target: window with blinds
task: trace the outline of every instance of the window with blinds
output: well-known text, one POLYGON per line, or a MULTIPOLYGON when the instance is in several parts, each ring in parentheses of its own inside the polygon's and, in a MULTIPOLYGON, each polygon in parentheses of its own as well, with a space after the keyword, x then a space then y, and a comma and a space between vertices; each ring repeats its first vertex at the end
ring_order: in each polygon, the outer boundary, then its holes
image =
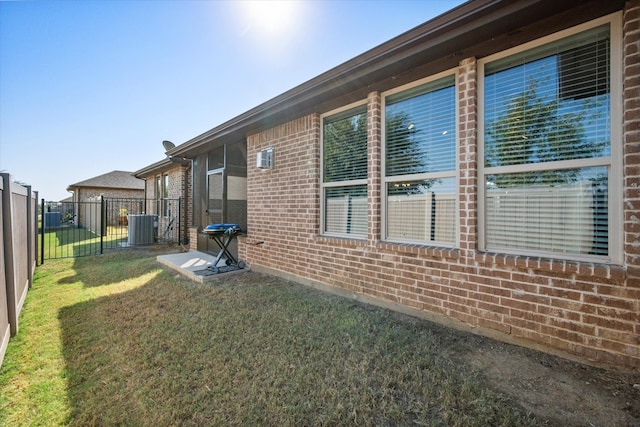
POLYGON ((392 241, 452 245, 456 242, 457 219, 456 198, 456 122, 455 77, 451 75, 440 79, 389 94, 385 98, 385 153, 384 160, 386 196, 385 201, 385 238, 392 241))
POLYGON ((366 104, 346 111, 323 118, 322 136, 323 140, 322 160, 323 166, 323 177, 322 182, 323 196, 322 234, 341 235, 352 237, 366 237, 367 233, 367 118, 366 104))
POLYGON ((162 190, 163 196, 163 208, 162 215, 166 217, 171 215, 169 203, 168 199, 169 197, 169 175, 164 173, 163 178, 163 186, 162 190))
POLYGON ((608 24, 545 45, 487 63, 484 68, 483 95, 484 166, 481 170, 481 181, 484 186, 484 245, 487 250, 503 250, 539 254, 546 256, 559 254, 607 256, 609 252, 609 174, 611 166, 610 33, 608 24))
POLYGON ((162 182, 161 175, 157 175, 155 181, 155 188, 156 204, 156 208, 155 213, 159 215, 161 214, 162 210, 162 182))

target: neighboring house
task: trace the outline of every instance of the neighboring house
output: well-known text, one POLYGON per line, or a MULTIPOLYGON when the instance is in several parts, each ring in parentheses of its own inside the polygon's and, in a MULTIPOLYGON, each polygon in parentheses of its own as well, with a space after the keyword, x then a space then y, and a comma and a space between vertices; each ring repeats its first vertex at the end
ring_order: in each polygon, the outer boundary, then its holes
POLYGON ((133 176, 144 180, 144 190, 147 203, 146 214, 158 214, 159 230, 165 230, 172 227, 179 227, 180 243, 187 243, 189 220, 191 216, 191 168, 191 162, 174 159, 167 158, 134 172, 133 176))
POLYGON ((68 186, 66 191, 73 192, 73 202, 79 202, 84 201, 97 196, 101 196, 112 198, 143 198, 145 185, 144 181, 132 175, 132 172, 120 171, 116 170, 108 173, 84 180, 68 186))
POLYGON ((114 223, 108 225, 126 225, 126 214, 135 212, 130 212, 130 199, 143 199, 145 192, 145 182, 133 176, 132 172, 122 171, 112 171, 68 186, 66 190, 73 193, 72 199, 74 205, 76 225, 85 226, 87 221, 84 217, 88 214, 82 210, 90 206, 85 203, 81 204, 80 202, 85 202, 94 201, 101 196, 106 199, 123 201, 119 203, 110 203, 108 210, 108 217, 113 219, 114 223), (119 223, 116 222, 121 218, 119 223))
POLYGON ((255 269, 460 327, 470 327, 501 340, 559 351, 591 361, 640 368, 640 162, 640 73, 639 52, 640 0, 532 0, 476 0, 464 4, 168 151, 167 155, 192 159, 192 222, 190 247, 197 250, 204 245, 200 228, 214 222, 239 222, 248 232, 239 242, 240 257, 255 269))

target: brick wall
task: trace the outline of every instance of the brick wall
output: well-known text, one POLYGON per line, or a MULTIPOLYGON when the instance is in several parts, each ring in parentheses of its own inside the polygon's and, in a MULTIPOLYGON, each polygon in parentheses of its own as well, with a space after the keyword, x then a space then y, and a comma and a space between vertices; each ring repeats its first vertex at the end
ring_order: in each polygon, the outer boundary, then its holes
MULTIPOLYGON (((196 251, 198 250, 197 246, 198 240, 198 227, 194 227, 192 226, 188 228, 188 246, 190 251, 196 251)), ((246 259, 245 255, 242 259, 246 259)))
POLYGON ((626 212, 624 219, 625 237, 625 254, 629 277, 636 289, 640 286, 640 226, 637 213, 640 209, 640 63, 638 59, 640 55, 640 0, 628 1, 624 12, 623 41, 624 103, 623 107, 624 121, 624 196, 626 212))
MULTIPOLYGON (((164 177, 165 173, 169 175, 168 180, 169 184, 168 193, 168 199, 174 200, 181 199, 181 203, 179 207, 181 220, 180 225, 180 235, 181 243, 189 241, 189 234, 188 226, 191 222, 192 209, 193 205, 190 199, 192 192, 191 175, 191 171, 188 165, 181 165, 176 163, 171 169, 156 173, 151 173, 145 176, 146 184, 147 213, 158 214, 157 210, 156 197, 157 176, 164 177)), ((160 219, 161 223, 167 223, 167 220, 160 219)), ((171 206, 172 210, 178 208, 171 206)), ((164 178, 161 179, 164 184, 164 178)))
POLYGON ((248 214, 247 225, 250 232, 250 238, 246 239, 246 259, 263 265, 282 266, 302 272, 316 267, 314 262, 309 259, 310 254, 298 248, 308 248, 313 242, 319 220, 319 202, 318 189, 320 148, 318 142, 320 135, 320 116, 312 115, 249 137, 247 143, 248 159, 255 159, 258 151, 270 146, 275 148, 275 168, 266 170, 249 167, 247 180, 248 194, 248 214))
POLYGON ((369 215, 367 240, 354 240, 319 236, 320 208, 320 115, 313 114, 248 137, 248 159, 254 159, 258 150, 275 147, 275 169, 265 170, 248 167, 248 236, 240 240, 240 256, 254 267, 309 283, 333 287, 352 295, 411 309, 435 319, 458 325, 465 325, 507 341, 559 351, 586 360, 636 368, 640 367, 640 230, 638 221, 640 166, 640 65, 637 60, 639 33, 640 0, 629 1, 625 12, 624 153, 625 266, 620 266, 478 252, 477 186, 477 67, 475 58, 461 60, 458 69, 459 133, 459 248, 451 249, 381 242, 381 95, 375 91, 368 96, 369 138, 369 215))
POLYGON ((93 198, 98 197, 102 195, 106 198, 111 198, 116 199, 123 198, 139 198, 144 196, 144 190, 113 189, 97 188, 81 188, 76 190, 77 194, 77 201, 86 201, 93 198))

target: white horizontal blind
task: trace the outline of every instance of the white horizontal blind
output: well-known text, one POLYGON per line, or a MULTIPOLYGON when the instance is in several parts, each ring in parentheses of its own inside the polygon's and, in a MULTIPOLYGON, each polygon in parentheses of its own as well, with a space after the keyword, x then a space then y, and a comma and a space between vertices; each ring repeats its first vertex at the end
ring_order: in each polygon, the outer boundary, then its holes
POLYGON ((392 238, 423 241, 454 242, 456 226, 456 194, 452 190, 455 184, 452 178, 449 183, 450 191, 428 191, 399 194, 393 188, 396 184, 392 183, 388 184, 387 213, 387 235, 392 238))
POLYGON ((345 186, 329 188, 325 188, 325 231, 328 233, 366 236, 367 230, 367 190, 366 185, 359 185, 355 186, 345 186))
POLYGON ((323 160, 324 164, 323 179, 324 183, 355 180, 367 178, 367 118, 365 107, 325 119, 323 125, 323 160))
POLYGON ((486 238, 489 246, 500 248, 512 248, 563 253, 603 255, 607 253, 607 231, 608 225, 607 206, 608 202, 606 168, 593 168, 580 171, 586 177, 571 183, 558 184, 554 176, 548 176, 548 180, 542 178, 535 184, 529 184, 525 174, 487 175, 486 180, 487 187, 486 194, 487 229, 486 238), (497 179, 510 180, 514 185, 498 187, 492 184, 497 179), (586 176, 600 179, 598 185, 586 176))
POLYGON ((366 107, 362 106, 333 116, 323 118, 323 193, 324 197, 323 228, 323 233, 343 235, 366 236, 367 232, 367 120, 366 107))
POLYGON ((540 47, 487 64, 485 68, 484 94, 485 238, 487 248, 511 248, 537 252, 602 255, 608 255, 608 173, 611 153, 610 116, 609 26, 605 25, 540 47))
POLYGON ((457 221, 455 172, 456 168, 456 134, 455 79, 453 75, 385 97, 385 171, 386 193, 386 238, 395 241, 454 244, 456 237, 456 225, 457 221))
POLYGON ((387 177, 392 176, 455 170, 455 138, 456 134, 454 77, 451 76, 414 89, 387 97, 385 108, 385 127, 386 137, 385 168, 387 177))

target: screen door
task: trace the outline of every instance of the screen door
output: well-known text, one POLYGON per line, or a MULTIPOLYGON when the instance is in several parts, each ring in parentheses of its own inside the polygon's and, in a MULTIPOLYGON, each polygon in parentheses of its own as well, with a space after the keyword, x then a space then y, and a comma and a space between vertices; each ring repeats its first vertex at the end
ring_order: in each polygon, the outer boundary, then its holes
POLYGON ((207 208, 208 224, 223 223, 224 221, 224 169, 213 171, 208 173, 208 203, 207 208))

